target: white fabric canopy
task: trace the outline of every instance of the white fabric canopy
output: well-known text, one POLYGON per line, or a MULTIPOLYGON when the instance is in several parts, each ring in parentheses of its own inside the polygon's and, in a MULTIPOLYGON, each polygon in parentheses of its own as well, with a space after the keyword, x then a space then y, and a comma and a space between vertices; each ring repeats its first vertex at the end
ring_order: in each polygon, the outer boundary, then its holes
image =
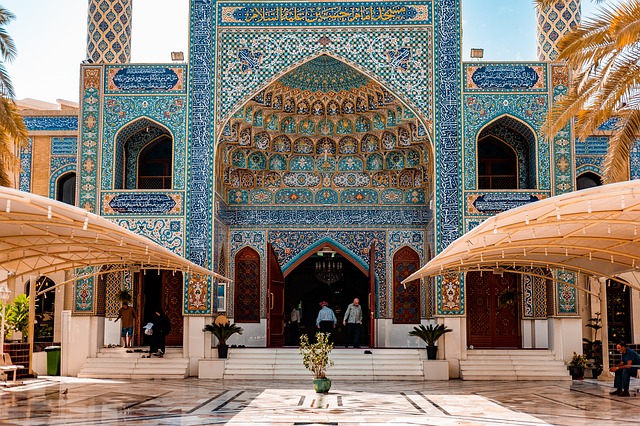
POLYGON ((209 275, 225 281, 231 280, 187 260, 145 237, 129 231, 102 217, 89 212, 83 209, 33 194, 0 186, 0 270, 4 270, 14 276, 33 275, 45 275, 55 272, 90 266, 99 266, 109 264, 127 265, 150 269, 167 269, 202 275, 209 275))
MULTIPOLYGON (((578 272, 599 277, 613 278, 625 273, 636 271, 640 266, 640 179, 581 190, 542 200, 509 210, 488 219, 455 241, 418 271, 406 278, 405 283, 422 277, 465 272, 475 270, 516 271, 526 267, 538 267, 578 272)), ((630 282, 630 286, 640 289, 637 283, 630 282)))

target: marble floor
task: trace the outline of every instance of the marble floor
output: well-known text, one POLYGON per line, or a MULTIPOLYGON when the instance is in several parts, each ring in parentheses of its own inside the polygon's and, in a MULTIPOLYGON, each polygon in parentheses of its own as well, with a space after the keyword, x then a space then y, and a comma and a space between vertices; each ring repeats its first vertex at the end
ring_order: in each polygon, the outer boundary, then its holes
MULTIPOLYGON (((523 426, 546 425, 591 425, 595 426, 636 424, 640 416, 640 395, 625 398, 609 396, 611 384, 590 380, 566 382, 475 382, 454 380, 443 382, 416 382, 396 381, 360 382, 335 380, 330 392, 324 395, 313 392, 311 380, 302 382, 268 381, 219 381, 191 378, 183 380, 148 380, 126 381, 70 378, 64 377, 43 377, 24 381, 20 386, 0 387, 0 425, 76 425, 99 424, 205 425, 213 424, 248 425, 389 425, 519 425, 523 426)), ((632 389, 640 388, 640 380, 633 378, 632 389)))

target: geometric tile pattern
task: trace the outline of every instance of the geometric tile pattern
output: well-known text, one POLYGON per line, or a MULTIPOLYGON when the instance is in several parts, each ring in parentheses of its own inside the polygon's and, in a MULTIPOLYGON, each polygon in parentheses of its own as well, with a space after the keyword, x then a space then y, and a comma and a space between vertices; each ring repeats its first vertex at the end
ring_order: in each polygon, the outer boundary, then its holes
MULTIPOLYGON (((539 130, 544 122, 547 111, 547 97, 543 95, 510 94, 477 94, 465 96, 465 136, 464 140, 465 152, 465 190, 476 189, 476 155, 477 139, 481 130, 491 123, 502 117, 508 117, 511 123, 523 123, 524 129, 521 134, 529 135, 534 130, 538 149, 537 161, 538 179, 537 190, 550 190, 549 155, 549 144, 541 143, 543 136, 539 130)), ((536 161, 532 158, 532 164, 536 164, 536 161)))
MULTIPOLYGON (((554 160, 553 164, 554 172, 554 176, 553 195, 558 195, 572 191, 575 185, 574 178, 574 164, 571 146, 572 135, 571 132, 571 126, 567 125, 554 136, 553 144, 554 160)), ((568 83, 569 85, 568 68, 564 65, 551 65, 551 83, 553 94, 552 102, 554 103, 567 93, 568 83)), ((578 14, 581 13, 578 6, 578 14)))
MULTIPOLYGON (((236 254, 245 247, 249 247, 257 252, 259 256, 260 270, 259 279, 260 287, 259 291, 260 299, 260 318, 264 318, 266 314, 267 273, 266 268, 266 239, 265 232, 260 231, 238 230, 232 230, 230 234, 230 249, 229 264, 230 268, 228 277, 232 278, 236 276, 236 254)), ((228 296, 228 300, 235 300, 235 287, 234 283, 230 283, 227 288, 228 296)), ((235 313, 231 305, 226 312, 229 317, 234 317, 235 313)))
POLYGON ((262 29, 259 37, 246 37, 255 30, 219 29, 217 47, 220 54, 220 63, 216 80, 220 82, 218 94, 217 126, 218 132, 233 112, 279 76, 288 72, 320 54, 328 54, 349 65, 361 73, 387 87, 405 103, 413 108, 429 127, 432 122, 431 101, 432 97, 431 86, 432 77, 431 62, 432 28, 428 26, 418 27, 390 29, 380 25, 376 28, 361 28, 356 33, 349 29, 335 29, 328 32, 323 29, 306 29, 302 31, 295 29, 262 29))
POLYGON ((553 315, 564 316, 575 316, 579 314, 577 292, 575 285, 576 283, 576 274, 572 272, 562 271, 557 270, 555 273, 558 279, 569 284, 564 284, 560 282, 555 284, 555 290, 556 304, 555 302, 556 311, 553 315))
POLYGON ((33 142, 31 138, 28 138, 26 144, 21 148, 20 153, 20 167, 19 184, 19 188, 21 191, 30 192, 31 188, 32 162, 32 154, 33 156, 32 148, 33 142))
POLYGON ((553 61, 557 59, 559 53, 557 43, 562 37, 572 29, 577 27, 580 23, 581 15, 580 0, 558 0, 554 6, 542 8, 536 7, 537 17, 537 32, 538 36, 537 45, 537 55, 539 61, 553 61))
POLYGON ((420 322, 420 280, 415 280, 404 285, 400 282, 419 269, 419 257, 417 253, 408 247, 403 247, 393 256, 393 286, 394 290, 393 307, 393 324, 416 324, 420 322))
POLYGON ((544 319, 548 318, 547 307, 547 288, 548 280, 543 277, 548 275, 542 268, 534 268, 531 272, 536 275, 522 275, 523 312, 522 317, 528 319, 544 319))
POLYGON ((116 218, 109 218, 114 222, 123 227, 140 235, 144 235, 159 244, 177 254, 182 255, 183 251, 183 218, 116 218))
POLYGON ((236 254, 235 259, 235 272, 234 285, 235 289, 234 318, 234 322, 247 322, 251 323, 260 321, 260 257, 258 253, 249 247, 245 247, 236 254))
POLYGON ((55 199, 56 197, 57 183, 59 178, 69 172, 76 172, 77 150, 78 139, 75 137, 51 137, 51 144, 50 171, 49 197, 55 199))
MULTIPOLYGON (((394 277, 393 266, 393 258, 402 248, 409 248, 418 254, 418 261, 419 265, 423 265, 428 260, 425 255, 425 243, 426 245, 425 232, 422 230, 400 230, 396 229, 387 231, 386 251, 386 277, 394 277)), ((424 313, 430 309, 427 305, 428 301, 425 293, 429 281, 427 278, 426 285, 421 285, 420 289, 421 293, 419 300, 421 301, 421 312, 424 313)), ((394 315, 394 310, 393 306, 390 302, 387 306, 387 311, 381 311, 381 315, 392 319, 394 315)), ((394 296, 393 291, 393 286, 387 286, 386 300, 393 300, 394 296)))
POLYGON ((115 318, 118 314, 121 305, 116 298, 116 296, 123 287, 123 272, 114 272, 105 275, 106 287, 106 311, 105 316, 108 318, 115 318))
POLYGON ((89 18, 87 30, 87 58, 96 63, 130 63, 131 49, 132 0, 89 0, 89 7, 88 14, 89 18))
POLYGON ((129 139, 119 134, 138 135, 148 141, 145 135, 152 135, 151 128, 165 134, 173 136, 173 173, 172 180, 174 189, 184 189, 185 175, 185 166, 183 162, 186 157, 186 100, 184 96, 140 96, 105 96, 104 123, 102 145, 102 189, 114 189, 114 152, 120 154, 121 145, 125 144, 129 139), (145 133, 148 127, 150 132, 145 133))
POLYGON ((81 92, 81 104, 80 108, 81 120, 79 155, 78 176, 77 184, 79 188, 79 196, 78 205, 91 212, 97 212, 97 179, 99 132, 101 118, 100 97, 100 84, 102 77, 102 68, 82 65, 81 92))

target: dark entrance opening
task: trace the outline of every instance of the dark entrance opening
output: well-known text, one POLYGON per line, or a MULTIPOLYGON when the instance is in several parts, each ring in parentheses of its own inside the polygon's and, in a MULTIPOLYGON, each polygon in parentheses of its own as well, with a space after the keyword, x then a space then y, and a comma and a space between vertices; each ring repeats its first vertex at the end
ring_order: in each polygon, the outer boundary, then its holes
POLYGON ((171 331, 166 337, 166 346, 182 346, 183 342, 182 294, 183 282, 182 273, 165 270, 147 270, 146 273, 142 272, 135 274, 136 289, 134 291, 138 298, 134 305, 142 307, 138 311, 137 333, 136 344, 146 346, 151 343, 150 337, 143 332, 144 325, 154 321, 154 313, 161 309, 169 318, 171 325, 171 331))
MULTIPOLYGON (((301 315, 300 334, 307 334, 313 336, 318 330, 316 326, 316 320, 321 301, 326 301, 337 317, 338 322, 333 334, 334 347, 344 346, 346 342, 346 328, 342 323, 345 309, 355 298, 359 298, 363 313, 363 323, 361 327, 360 346, 368 346, 370 341, 369 330, 370 313, 368 303, 369 285, 369 278, 346 258, 338 253, 331 256, 320 256, 316 254, 312 255, 295 268, 285 279, 285 312, 287 319, 294 306, 299 308, 301 315), (323 266, 327 269, 335 268, 339 277, 331 276, 331 271, 322 272, 323 266), (328 283, 334 279, 337 281, 328 283)), ((285 344, 289 346, 297 346, 299 342, 295 333, 288 324, 285 330, 285 344)))

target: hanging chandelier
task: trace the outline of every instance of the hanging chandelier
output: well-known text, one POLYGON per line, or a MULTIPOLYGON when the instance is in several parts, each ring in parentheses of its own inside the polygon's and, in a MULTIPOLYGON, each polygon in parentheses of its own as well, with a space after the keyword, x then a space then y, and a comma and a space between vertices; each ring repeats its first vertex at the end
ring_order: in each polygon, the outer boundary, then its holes
POLYGON ((323 259, 316 261, 315 269, 315 276, 319 281, 324 283, 330 285, 342 279, 343 275, 342 263, 340 260, 332 259, 323 259))

